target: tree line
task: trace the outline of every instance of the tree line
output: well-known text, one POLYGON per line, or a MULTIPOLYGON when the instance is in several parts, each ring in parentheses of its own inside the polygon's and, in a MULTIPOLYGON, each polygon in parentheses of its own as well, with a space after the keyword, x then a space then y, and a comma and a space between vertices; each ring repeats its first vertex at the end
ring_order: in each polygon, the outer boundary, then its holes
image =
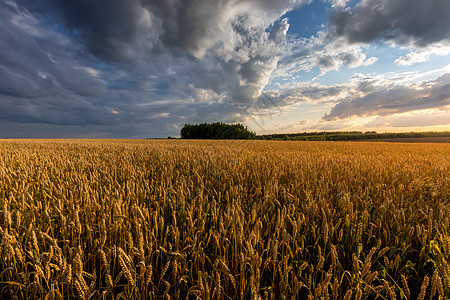
POLYGON ((435 137, 450 137, 450 132, 414 132, 392 133, 378 133, 374 131, 361 132, 359 131, 344 131, 340 132, 336 131, 334 132, 306 132, 302 133, 280 134, 276 134, 262 135, 257 137, 258 139, 269 140, 283 140, 306 141, 340 141, 363 140, 394 138, 412 138, 435 137))
POLYGON ((242 124, 229 124, 217 122, 216 123, 186 124, 181 130, 181 139, 247 139, 270 140, 285 140, 308 141, 339 141, 362 140, 374 139, 393 138, 407 138, 430 137, 450 137, 450 132, 415 132, 393 133, 378 133, 374 131, 369 131, 365 132, 355 131, 310 132, 283 134, 277 134, 257 135, 242 124))

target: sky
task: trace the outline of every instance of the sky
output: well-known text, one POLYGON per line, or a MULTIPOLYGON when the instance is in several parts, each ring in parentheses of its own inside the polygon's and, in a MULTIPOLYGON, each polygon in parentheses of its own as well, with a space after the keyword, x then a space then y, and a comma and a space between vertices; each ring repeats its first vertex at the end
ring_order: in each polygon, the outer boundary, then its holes
POLYGON ((148 0, 0 0, 0 138, 141 138, 178 136, 183 125, 210 122, 243 123, 258 134, 322 131, 366 131, 389 132, 422 131, 450 131, 450 0, 148 0))

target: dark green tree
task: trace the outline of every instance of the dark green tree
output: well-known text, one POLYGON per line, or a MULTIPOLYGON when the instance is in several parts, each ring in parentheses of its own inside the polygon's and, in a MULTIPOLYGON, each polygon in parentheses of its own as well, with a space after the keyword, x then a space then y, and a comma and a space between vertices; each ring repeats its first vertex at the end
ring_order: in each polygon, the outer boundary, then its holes
POLYGON ((253 139, 257 136, 255 133, 248 130, 247 127, 241 124, 229 124, 219 122, 215 123, 208 123, 196 124, 192 125, 187 123, 181 130, 181 138, 186 139, 253 139))

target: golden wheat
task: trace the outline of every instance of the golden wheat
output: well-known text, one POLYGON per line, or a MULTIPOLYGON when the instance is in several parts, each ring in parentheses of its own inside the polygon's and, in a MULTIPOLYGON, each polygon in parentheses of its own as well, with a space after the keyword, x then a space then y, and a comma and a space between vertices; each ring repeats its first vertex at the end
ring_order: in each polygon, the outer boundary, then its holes
POLYGON ((446 144, 389 144, 383 143, 153 140, 149 141, 117 140, 0 140, 0 251, 6 255, 0 255, 0 298, 27 298, 153 299, 157 298, 248 299, 402 299, 450 299, 450 150, 446 144))

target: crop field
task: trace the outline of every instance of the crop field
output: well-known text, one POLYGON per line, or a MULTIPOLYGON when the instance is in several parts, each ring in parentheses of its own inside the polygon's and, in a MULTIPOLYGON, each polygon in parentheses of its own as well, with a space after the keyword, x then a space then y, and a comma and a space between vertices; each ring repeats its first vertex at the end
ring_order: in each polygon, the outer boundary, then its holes
POLYGON ((408 144, 359 142, 208 141, 188 140, 0 140, 0 299, 323 299, 450 299, 450 149, 448 144, 408 144))

